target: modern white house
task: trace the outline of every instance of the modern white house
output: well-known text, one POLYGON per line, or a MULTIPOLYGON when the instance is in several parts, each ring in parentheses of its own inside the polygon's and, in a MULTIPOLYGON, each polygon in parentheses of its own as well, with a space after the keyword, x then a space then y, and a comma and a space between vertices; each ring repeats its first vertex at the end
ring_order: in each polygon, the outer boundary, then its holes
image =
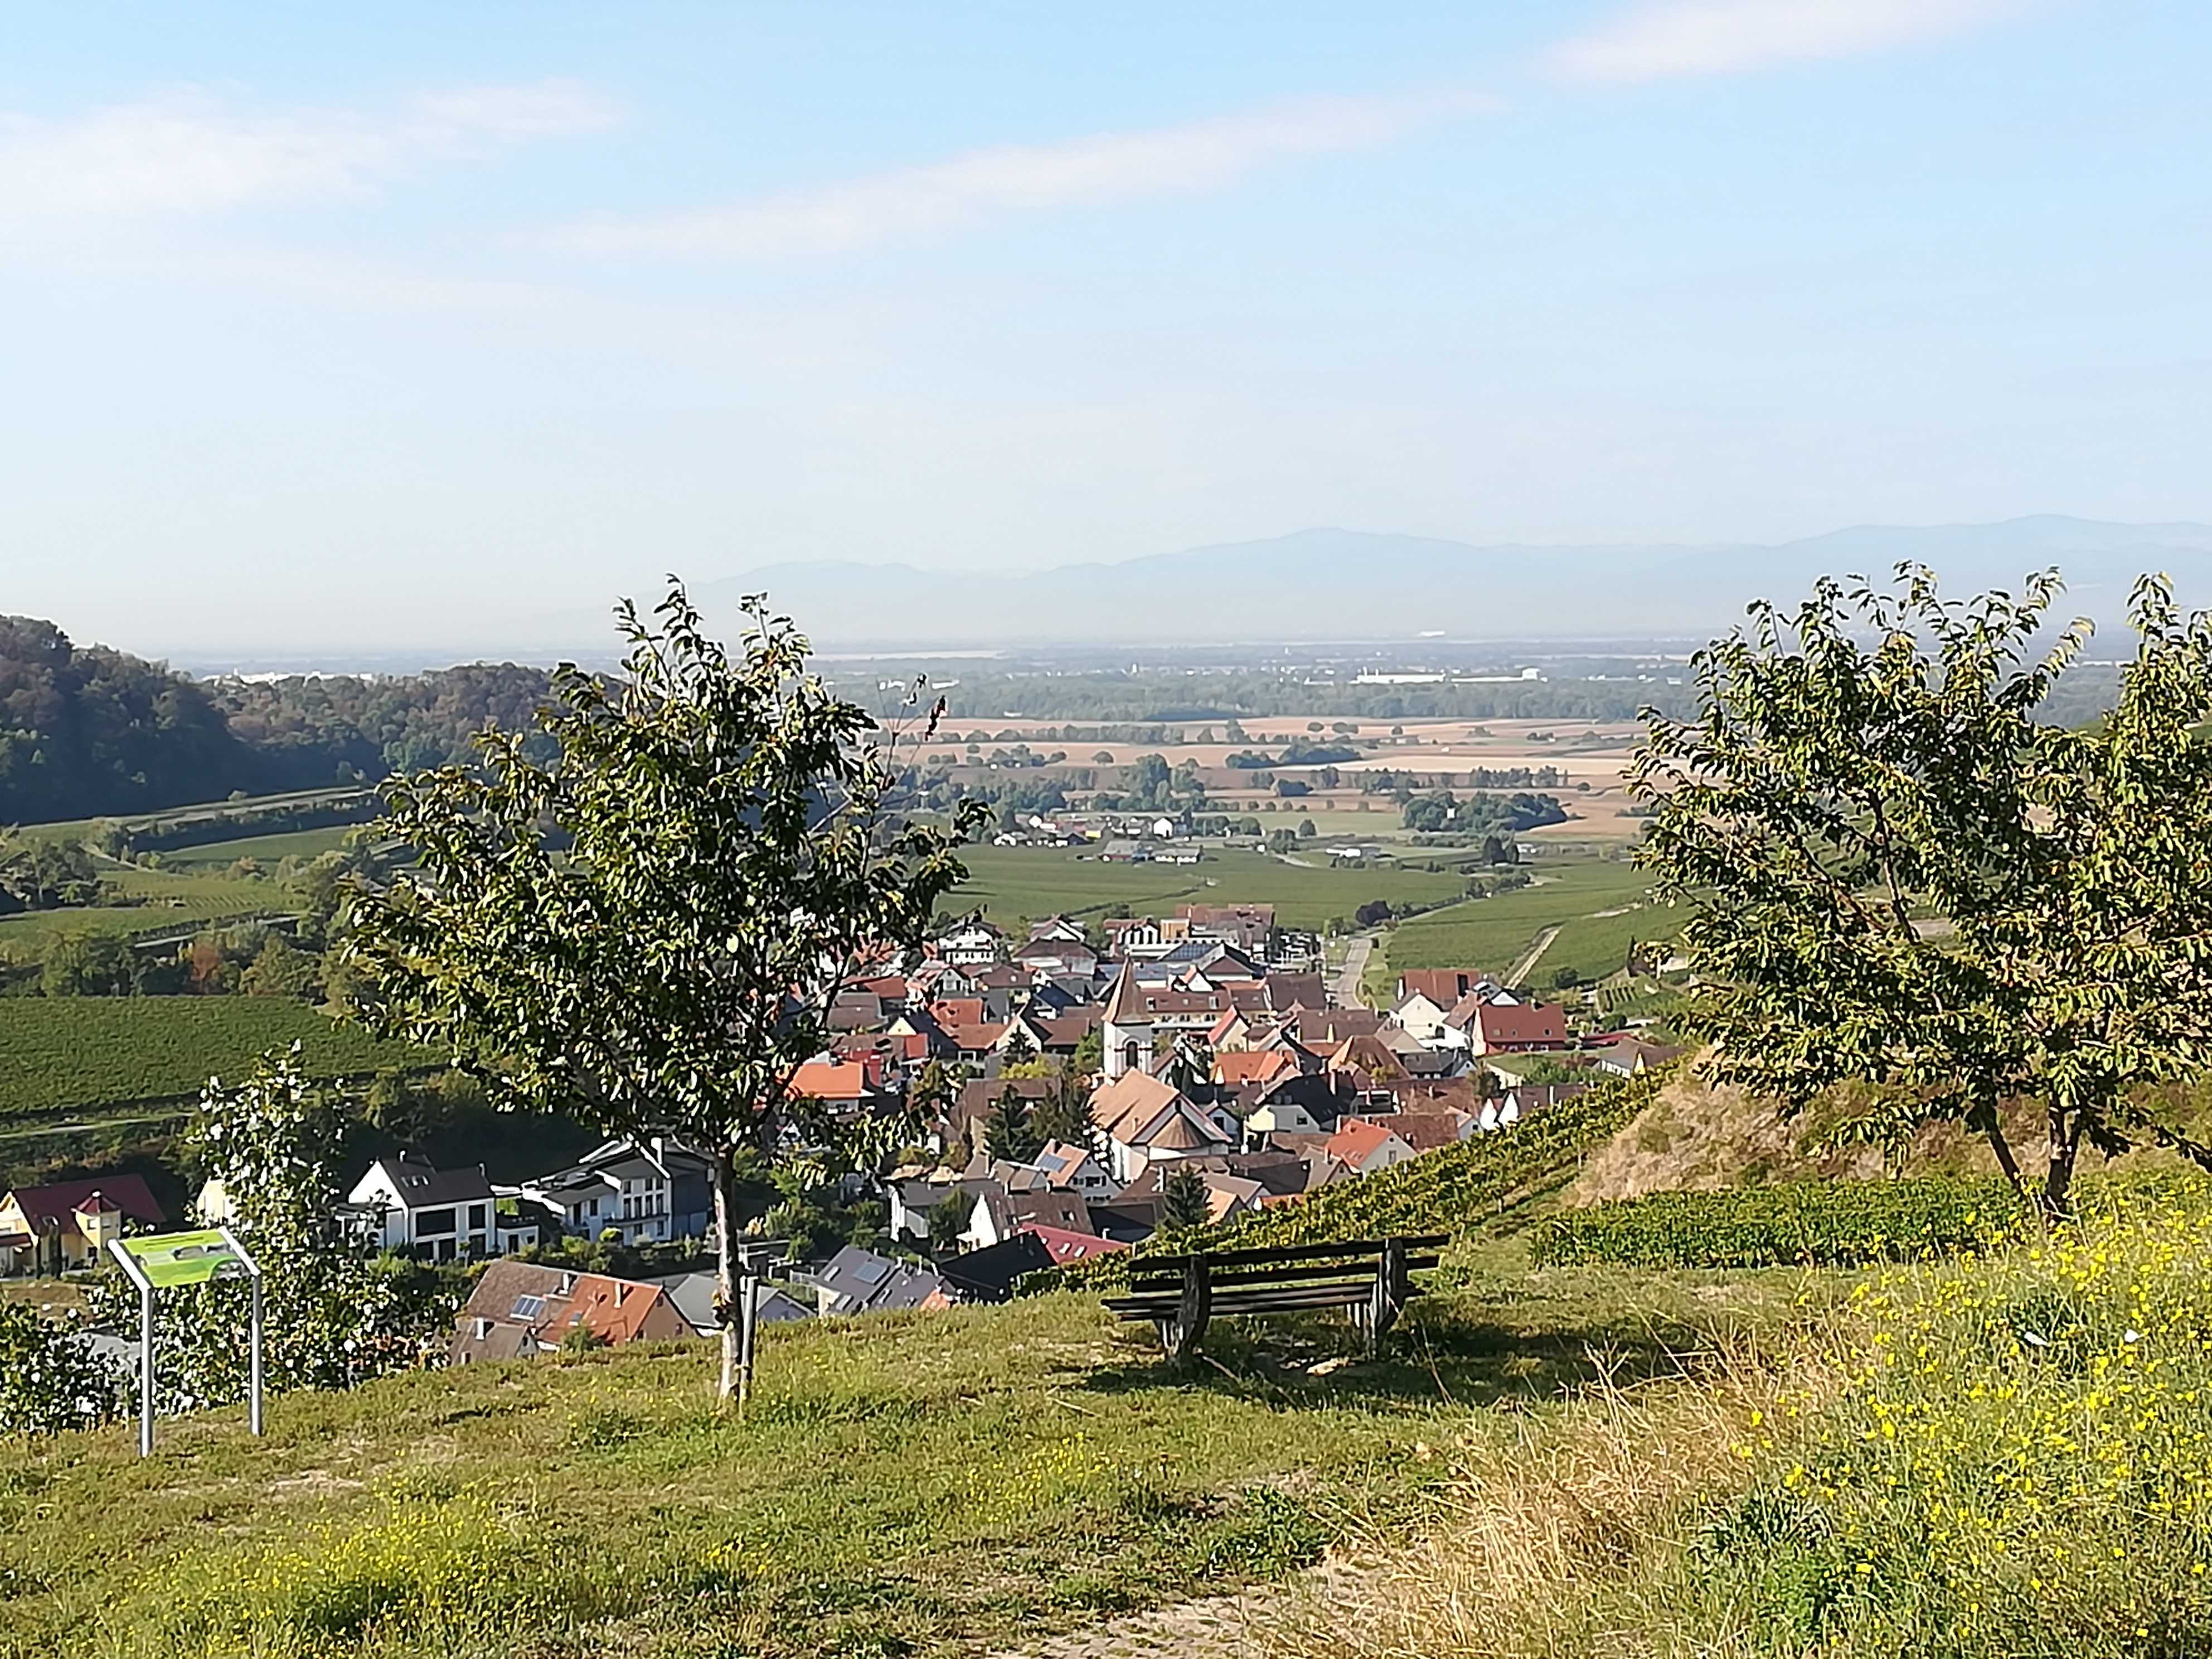
POLYGON ((550 1215, 563 1232, 596 1239, 611 1231, 626 1244, 703 1236, 709 1222, 707 1164, 702 1158, 662 1136, 641 1139, 608 1140, 577 1164, 521 1183, 520 1198, 550 1215))
POLYGON ((499 1250, 495 1194, 482 1166, 443 1172, 416 1155, 404 1151, 374 1162, 349 1194, 349 1204, 369 1218, 368 1242, 388 1250, 416 1249, 441 1261, 460 1256, 489 1256, 499 1250))

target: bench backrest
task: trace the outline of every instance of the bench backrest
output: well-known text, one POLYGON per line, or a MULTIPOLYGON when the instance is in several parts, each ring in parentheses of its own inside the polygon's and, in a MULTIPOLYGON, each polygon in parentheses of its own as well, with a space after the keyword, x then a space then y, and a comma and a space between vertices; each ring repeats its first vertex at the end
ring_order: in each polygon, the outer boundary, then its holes
MULTIPOLYGON (((1181 1282, 1193 1260, 1203 1260, 1211 1282, 1222 1284, 1317 1279, 1376 1273, 1389 1240, 1371 1239, 1332 1243, 1134 1257, 1129 1263, 1128 1273, 1132 1290, 1158 1289, 1181 1282)), ((1405 1237, 1395 1241, 1407 1252, 1434 1250, 1448 1241, 1447 1234, 1405 1237)))

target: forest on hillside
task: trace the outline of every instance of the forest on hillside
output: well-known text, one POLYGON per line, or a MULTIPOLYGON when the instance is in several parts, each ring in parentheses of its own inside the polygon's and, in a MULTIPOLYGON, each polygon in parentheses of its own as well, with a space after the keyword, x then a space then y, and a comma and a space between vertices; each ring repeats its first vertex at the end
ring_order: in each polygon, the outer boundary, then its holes
POLYGON ((489 723, 527 728, 550 684, 546 671, 512 665, 473 665, 417 675, 380 678, 293 677, 270 681, 197 680, 106 646, 78 646, 50 621, 0 616, 0 824, 131 815, 245 793, 280 793, 379 779, 394 770, 441 764, 468 756, 472 736, 489 723))

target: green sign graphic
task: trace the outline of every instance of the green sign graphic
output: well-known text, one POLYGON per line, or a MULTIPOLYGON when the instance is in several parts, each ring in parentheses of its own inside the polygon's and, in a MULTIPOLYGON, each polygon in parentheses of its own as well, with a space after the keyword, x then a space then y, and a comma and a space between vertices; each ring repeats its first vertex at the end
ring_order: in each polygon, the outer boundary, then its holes
POLYGON ((206 1229, 176 1233, 135 1237, 118 1240, 119 1248, 133 1260, 153 1286, 162 1288, 200 1284, 219 1278, 247 1278, 250 1269, 220 1229, 206 1229))

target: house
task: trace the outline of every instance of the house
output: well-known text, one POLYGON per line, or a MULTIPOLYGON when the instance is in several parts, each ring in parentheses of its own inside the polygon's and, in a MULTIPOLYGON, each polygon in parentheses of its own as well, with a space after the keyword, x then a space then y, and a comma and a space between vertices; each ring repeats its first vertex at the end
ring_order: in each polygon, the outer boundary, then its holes
POLYGON ((58 1275, 63 1272, 99 1264, 110 1241, 125 1231, 161 1227, 168 1218, 139 1175, 121 1172, 41 1186, 15 1188, 0 1203, 0 1262, 7 1272, 58 1275))
POLYGON ((819 1293, 818 1312, 826 1317, 950 1305, 949 1286, 936 1273, 908 1265, 848 1244, 821 1268, 804 1277, 819 1293))
POLYGON ((935 954, 941 959, 956 966, 979 965, 998 962, 1003 957, 1005 938, 999 929, 978 915, 939 936, 934 944, 935 954))
POLYGON ((1108 1199, 1116 1194, 1121 1187, 1091 1148, 1061 1141, 1048 1142, 1031 1162, 1045 1175, 1053 1188, 1073 1192, 1086 1200, 1108 1199))
POLYGON ((951 1291, 965 1302, 994 1304, 1010 1301, 1022 1276, 1054 1265, 1049 1250, 1041 1239, 1024 1231, 939 1262, 938 1271, 951 1291))
MULTIPOLYGON (((1518 1004, 1495 1001, 1479 1003, 1466 1010, 1467 1017, 1463 1024, 1471 1052, 1477 1055, 1565 1049, 1571 1045, 1565 1023, 1565 1010, 1559 1004, 1518 1004)), ((1461 1011, 1453 1011, 1455 1022, 1461 1011)))
POLYGON ((625 1244, 705 1237, 712 1222, 710 1165, 704 1157, 661 1135, 639 1139, 617 1139, 602 1144, 574 1165, 520 1183, 516 1194, 524 1202, 545 1212, 562 1232, 599 1239, 611 1229, 625 1244))
POLYGON ((1680 1047, 1656 1044, 1623 1032, 1586 1038, 1583 1048, 1592 1055, 1596 1068, 1620 1077, 1632 1077, 1646 1070, 1679 1058, 1686 1050, 1680 1047))
POLYGON ((1350 1119, 1342 1123, 1327 1143, 1326 1156, 1353 1174, 1364 1175, 1413 1159, 1416 1155, 1413 1148, 1391 1130, 1369 1119, 1350 1119))
POLYGON ((1249 1085, 1264 1085, 1300 1073, 1301 1069, 1297 1055, 1285 1047, 1261 1049, 1249 1049, 1215 1054, 1212 1080, 1225 1088, 1236 1089, 1249 1085))
POLYGON ((1495 985, 1489 976, 1469 969, 1408 969, 1401 971, 1397 980, 1396 996, 1400 1004, 1419 995, 1440 1010, 1448 1010, 1479 987, 1495 985))
POLYGON ((1115 1179, 1127 1184, 1152 1161, 1232 1150, 1238 1131, 1224 1127, 1213 1115, 1197 1107, 1171 1085, 1141 1071, 1130 1071, 1099 1086, 1091 1099, 1091 1118, 1108 1141, 1108 1166, 1115 1179))
POLYGON ((1011 1192, 1003 1183, 994 1181, 984 1183, 977 1192, 966 1225, 958 1237, 969 1250, 985 1249, 1012 1237, 1030 1225, 1046 1225, 1078 1232, 1091 1231, 1087 1203, 1075 1194, 1046 1188, 1011 1192))
POLYGON ((384 1249, 419 1251, 439 1261, 496 1254, 495 1196, 481 1164, 454 1171, 441 1171, 417 1154, 404 1151, 374 1162, 349 1193, 348 1202, 373 1218, 368 1242, 384 1249))
POLYGON ((1090 1232, 1066 1230, 1033 1223, 1024 1224, 1021 1232, 1042 1243, 1054 1265, 1081 1261, 1127 1249, 1127 1244, 1090 1232))
POLYGON ((1485 1102, 1480 1114, 1479 1127, 1486 1132, 1510 1127, 1524 1118, 1581 1094, 1589 1085, 1579 1083, 1555 1083, 1537 1085, 1523 1084, 1508 1088, 1497 1101, 1485 1102))
MULTIPOLYGON (((1164 1055, 1181 1035, 1202 1036, 1218 1025, 1224 1014, 1233 1011, 1255 1012, 1266 1007, 1267 984, 1233 956, 1206 963, 1163 961, 1149 963, 1141 975, 1135 963, 1126 963, 1106 1005, 1101 1021, 1104 1073, 1110 1081, 1131 1071, 1150 1071, 1158 1054, 1164 1055)), ((1212 946, 1214 952, 1225 952, 1226 947, 1212 946)))
POLYGON ((572 1333, 580 1328, 605 1345, 690 1338, 696 1334, 661 1285, 502 1259, 488 1265, 458 1316, 447 1360, 455 1365, 485 1359, 509 1359, 557 1352, 572 1333))
POLYGON ((1269 974, 1266 980, 1267 1007, 1279 1013, 1296 1009, 1316 1012, 1326 1008, 1326 985, 1320 974, 1285 972, 1269 974))
MULTIPOLYGON (((716 1317, 715 1299, 719 1291, 718 1277, 714 1273, 696 1271, 650 1278, 638 1282, 659 1286, 693 1334, 702 1338, 714 1338, 721 1329, 716 1317)), ((778 1287, 769 1287, 756 1303, 756 1322, 762 1324, 799 1322, 813 1317, 813 1311, 778 1287)))
POLYGON ((1164 936, 1217 940, 1234 945, 1249 954, 1264 957, 1275 930, 1275 908, 1271 904, 1218 905, 1185 904, 1178 907, 1173 917, 1161 925, 1164 936))
POLYGON ((1057 1078, 1000 1078, 975 1079, 963 1084, 951 1108, 947 1130, 946 1157, 955 1164, 964 1164, 969 1157, 983 1150, 989 1120, 1008 1092, 1033 1106, 1051 1097, 1060 1085, 1057 1078))
POLYGON ((868 1054, 854 1060, 811 1060, 799 1066, 792 1079, 789 1091, 793 1098, 811 1098, 836 1111, 851 1115, 874 1100, 884 1089, 884 1073, 881 1061, 868 1054))
POLYGON ((1382 1118, 1357 1118, 1346 1120, 1347 1124, 1369 1123, 1386 1130, 1405 1144, 1417 1157, 1466 1140, 1479 1132, 1479 1116, 1449 1109, 1425 1110, 1403 1110, 1382 1118))

